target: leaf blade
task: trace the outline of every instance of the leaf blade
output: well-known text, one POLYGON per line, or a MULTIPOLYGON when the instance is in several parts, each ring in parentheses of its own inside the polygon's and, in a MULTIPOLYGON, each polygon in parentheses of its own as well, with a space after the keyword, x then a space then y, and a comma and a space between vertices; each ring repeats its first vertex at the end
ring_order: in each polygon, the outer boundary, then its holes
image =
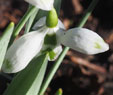
MULTIPOLYGON (((39 10, 38 7, 32 14, 29 18, 27 22, 26 23, 24 34, 28 33, 29 31, 30 33, 31 28, 37 14, 39 10)), ((31 5, 29 5, 29 9, 28 10, 33 6, 31 5)))
POLYGON ((4 32, 4 33, 0 39, 0 70, 5 56, 5 55, 9 42, 14 29, 14 23, 12 21, 8 26, 4 32))
POLYGON ((35 59, 31 61, 31 63, 26 67, 28 68, 26 68, 18 74, 17 75, 13 80, 10 85, 7 89, 3 95, 37 95, 38 92, 40 88, 40 86, 42 82, 45 72, 47 66, 48 54, 43 54, 45 55, 42 55, 35 59), (38 65, 37 63, 38 61, 38 65))

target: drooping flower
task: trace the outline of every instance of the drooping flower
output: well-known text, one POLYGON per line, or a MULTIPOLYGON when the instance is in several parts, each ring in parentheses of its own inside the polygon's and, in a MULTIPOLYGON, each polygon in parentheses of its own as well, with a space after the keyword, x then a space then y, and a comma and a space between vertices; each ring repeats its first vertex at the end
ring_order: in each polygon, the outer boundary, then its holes
MULTIPOLYGON (((62 49, 59 45, 59 44, 56 39, 58 39, 54 36, 56 36, 56 32, 61 28, 62 29, 64 29, 64 27, 60 20, 58 20, 58 17, 55 18, 54 14, 53 17, 54 15, 54 19, 56 19, 56 24, 55 21, 53 25, 53 22, 51 26, 51 22, 46 25, 46 17, 41 18, 34 26, 33 29, 35 30, 31 32, 24 35, 14 42, 9 48, 6 54, 5 59, 5 60, 2 67, 2 71, 8 73, 15 73, 19 71, 20 71, 25 68, 32 59, 41 52, 46 52, 44 51, 48 50, 49 56, 49 58, 47 59, 51 60, 55 59, 62 50, 62 49), (50 41, 50 37, 52 37, 54 41, 48 42, 50 41), (54 57, 51 56, 55 55, 54 56, 54 57)), ((51 16, 55 11, 54 9, 50 11, 49 15, 51 16)), ((50 19, 49 16, 48 19, 50 19)))
POLYGON ((54 0, 24 0, 27 2, 32 5, 36 6, 36 7, 41 9, 44 10, 51 10, 53 7, 54 0))
POLYGON ((49 55, 49 56, 48 60, 53 61, 58 57, 62 50, 61 44, 65 46, 67 46, 75 50, 85 54, 95 54, 103 52, 108 50, 109 48, 108 44, 104 42, 104 40, 96 33, 90 30, 83 28, 76 28, 70 29, 66 31, 64 26, 60 20, 59 21, 55 10, 53 8, 48 14, 47 18, 45 17, 41 18, 34 26, 33 28, 34 32, 31 32, 24 35, 14 42, 8 50, 6 54, 5 60, 3 66, 2 65, 2 70, 7 73, 14 73, 19 71, 25 68, 30 61, 35 57, 47 52, 49 55))

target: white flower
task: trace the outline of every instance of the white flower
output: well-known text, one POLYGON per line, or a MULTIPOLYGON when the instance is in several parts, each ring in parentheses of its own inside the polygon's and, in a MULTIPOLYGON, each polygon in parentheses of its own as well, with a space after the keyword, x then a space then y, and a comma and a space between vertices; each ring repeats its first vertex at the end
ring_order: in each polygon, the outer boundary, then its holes
POLYGON ((53 7, 54 0, 24 0, 27 2, 32 5, 36 6, 36 7, 41 9, 44 10, 51 10, 53 7))
MULTIPOLYGON (((36 30, 34 31, 33 31, 24 35, 14 42, 8 50, 6 54, 4 63, 2 67, 2 71, 8 73, 15 73, 25 68, 32 59, 37 55, 38 55, 42 48, 42 45, 43 46, 47 46, 47 48, 43 48, 44 49, 48 49, 48 48, 52 50, 49 52, 50 57, 51 55, 53 50, 54 55, 55 54, 53 58, 52 59, 49 57, 48 59, 52 60, 56 58, 62 50, 62 48, 60 46, 56 47, 52 46, 54 45, 56 46, 60 44, 58 42, 53 43, 53 45, 50 44, 46 41, 45 43, 44 37, 47 38, 44 36, 54 34, 56 35, 56 33, 60 28, 64 28, 63 24, 59 21, 58 20, 58 25, 56 27, 52 28, 47 27, 45 24, 45 22, 46 18, 44 17, 40 19, 33 28, 34 29, 36 30), (48 45, 45 44, 48 43, 48 45)), ((57 41, 56 38, 54 39, 57 41)))
MULTIPOLYGON (((108 50, 109 48, 108 44, 104 42, 104 40, 96 33, 90 30, 83 28, 77 28, 69 29, 69 30, 65 32, 65 28, 61 21, 56 19, 56 23, 55 20, 53 25, 53 22, 47 22, 46 17, 43 17, 34 25, 33 30, 35 30, 31 32, 24 35, 14 42, 8 50, 6 54, 5 60, 3 66, 2 65, 2 70, 7 73, 14 73, 19 71, 25 68, 32 59, 36 56, 38 56, 44 53, 48 53, 49 55, 48 60, 53 61, 57 58, 62 51, 62 49, 61 44, 62 44, 82 53, 87 54, 95 54, 103 52, 108 50), (48 24, 49 26, 46 25, 48 24)), ((50 16, 52 16, 51 14, 50 16)), ((49 19, 51 19, 50 17, 49 19)))
POLYGON ((69 30, 65 32, 64 37, 63 35, 61 40, 60 40, 62 44, 71 48, 82 53, 87 54, 95 54, 107 51, 109 48, 108 44, 104 42, 104 40, 96 33, 90 30, 83 28, 72 28, 74 29, 69 29, 69 30))

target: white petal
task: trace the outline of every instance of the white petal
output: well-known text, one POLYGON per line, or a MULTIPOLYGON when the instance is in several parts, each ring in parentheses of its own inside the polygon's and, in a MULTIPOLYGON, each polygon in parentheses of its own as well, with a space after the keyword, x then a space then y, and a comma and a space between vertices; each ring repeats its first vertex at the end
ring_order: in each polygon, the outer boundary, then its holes
POLYGON ((43 17, 39 19, 35 24, 32 29, 35 30, 36 30, 40 27, 44 26, 46 23, 46 17, 43 17))
POLYGON ((59 29, 56 33, 57 45, 60 44, 61 44, 62 37, 64 36, 65 32, 63 29, 59 29))
MULTIPOLYGON (((32 57, 35 57, 37 53, 39 53, 41 48, 42 48, 44 37, 46 33, 47 32, 43 30, 43 28, 38 31, 35 31, 28 33, 24 35, 14 42, 8 50, 6 54, 5 60, 3 65, 2 68, 3 72, 10 73, 14 73, 19 71, 25 68, 29 62, 34 58, 32 57)), ((44 29, 46 30, 45 27, 44 29)))
POLYGON ((24 0, 27 2, 30 4, 31 4, 37 7, 38 8, 39 8, 43 10, 51 10, 53 7, 54 0, 24 0))
POLYGON ((53 51, 55 54, 54 58, 52 60, 49 56, 48 60, 50 61, 52 61, 56 60, 62 51, 62 47, 60 45, 58 46, 57 47, 53 49, 53 51))
MULTIPOLYGON (((39 19, 35 24, 32 29, 35 30, 36 30, 40 27, 46 25, 46 17, 43 17, 39 19)), ((56 31, 60 28, 64 30, 65 30, 65 27, 63 23, 59 20, 58 19, 58 23, 57 27, 56 27, 52 29, 56 29, 53 31, 56 31)))
POLYGON ((64 25, 61 21, 62 20, 58 20, 58 27, 65 30, 66 29, 64 25))
POLYGON ((64 36, 62 38, 61 43, 66 46, 67 46, 75 50, 85 54, 95 54, 107 51, 109 48, 108 44, 104 42, 104 40, 96 33, 90 30, 83 28, 76 28, 68 30, 64 36))

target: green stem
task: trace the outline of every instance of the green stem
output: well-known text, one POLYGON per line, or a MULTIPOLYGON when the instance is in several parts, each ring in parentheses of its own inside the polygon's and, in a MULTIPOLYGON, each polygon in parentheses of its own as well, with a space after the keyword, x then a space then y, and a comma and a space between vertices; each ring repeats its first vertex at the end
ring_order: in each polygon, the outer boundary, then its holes
POLYGON ((22 18, 14 30, 10 43, 11 44, 19 33, 24 26, 27 21, 34 11, 38 10, 37 9, 36 7, 32 6, 32 8, 31 6, 22 18))
POLYGON ((83 27, 86 22, 88 18, 91 14, 97 4, 99 0, 92 0, 92 1, 85 13, 81 19, 79 25, 78 23, 77 27, 83 27))
POLYGON ((64 55, 65 55, 69 49, 70 48, 65 48, 59 58, 56 62, 55 65, 54 63, 48 74, 41 87, 40 91, 38 95, 43 95, 49 84, 54 75, 57 70, 59 66, 63 60, 65 56, 61 56, 64 55), (57 64, 56 65, 56 63, 57 63, 57 64))
MULTIPOLYGON (((65 47, 63 51, 56 62, 55 62, 50 70, 43 83, 41 87, 40 91, 38 95, 43 95, 47 88, 53 77, 57 70, 64 58, 66 54, 69 49, 69 47, 65 47)), ((91 13, 95 7, 99 0, 93 0, 86 11, 81 20, 79 24, 78 23, 78 27, 83 27, 83 26, 86 22, 91 13)))
MULTIPOLYGON (((36 16, 39 10, 40 9, 38 9, 34 11, 26 23, 24 34, 28 33, 29 32, 30 32, 32 26, 36 16)), ((30 4, 29 9, 31 6, 30 4)))

